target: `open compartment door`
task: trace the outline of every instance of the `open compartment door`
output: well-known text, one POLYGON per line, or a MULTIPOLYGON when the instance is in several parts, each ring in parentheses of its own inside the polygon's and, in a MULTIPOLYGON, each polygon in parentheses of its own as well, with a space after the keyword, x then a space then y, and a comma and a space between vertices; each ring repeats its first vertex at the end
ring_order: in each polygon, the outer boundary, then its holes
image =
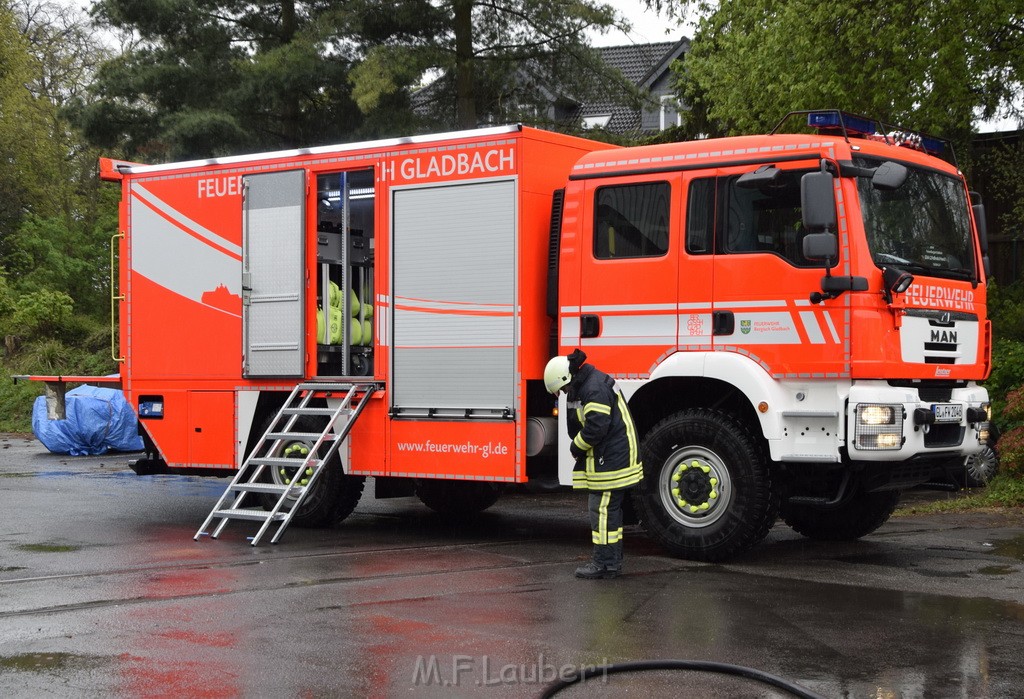
POLYGON ((305 344, 305 171, 296 170, 247 176, 243 178, 243 263, 242 272, 244 377, 260 377, 302 377, 304 372, 305 344))

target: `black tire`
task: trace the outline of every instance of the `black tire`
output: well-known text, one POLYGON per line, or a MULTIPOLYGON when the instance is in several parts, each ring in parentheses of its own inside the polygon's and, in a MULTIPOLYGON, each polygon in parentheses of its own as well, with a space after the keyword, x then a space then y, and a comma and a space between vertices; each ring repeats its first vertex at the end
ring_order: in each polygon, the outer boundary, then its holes
MULTIPOLYGON (((356 507, 364 489, 365 478, 361 476, 351 476, 344 473, 339 455, 335 453, 322 471, 290 523, 305 528, 328 528, 344 520, 356 507)), ((313 442, 306 440, 291 440, 281 444, 267 456, 278 458, 294 453, 297 462, 301 463, 302 459, 296 446, 304 446, 307 450, 313 446, 313 442)), ((262 479, 282 486, 297 475, 297 470, 267 466, 262 479)), ((314 418, 302 417, 293 429, 299 432, 320 432, 325 423, 314 418)), ((271 510, 279 498, 272 494, 261 494, 259 498, 264 509, 271 510)), ((274 415, 270 415, 264 421, 261 434, 269 428, 274 415)), ((326 452, 330 445, 321 445, 321 451, 326 452)), ((290 509, 287 502, 284 509, 290 509)))
POLYGON ((642 453, 645 475, 634 496, 642 524, 650 536, 674 555, 691 560, 720 561, 752 547, 764 539, 777 517, 779 499, 773 488, 770 469, 761 443, 746 426, 723 412, 707 409, 686 409, 668 417, 654 426, 643 439, 642 453))
POLYGON ((452 517, 473 515, 483 511, 495 504, 501 496, 500 486, 487 482, 425 479, 417 482, 416 494, 423 504, 436 512, 452 517))
POLYGON ((901 492, 897 490, 866 493, 860 493, 836 508, 818 508, 807 506, 784 506, 782 514, 783 519, 795 532, 812 539, 826 541, 850 541, 858 539, 875 531, 887 521, 899 503, 901 492))

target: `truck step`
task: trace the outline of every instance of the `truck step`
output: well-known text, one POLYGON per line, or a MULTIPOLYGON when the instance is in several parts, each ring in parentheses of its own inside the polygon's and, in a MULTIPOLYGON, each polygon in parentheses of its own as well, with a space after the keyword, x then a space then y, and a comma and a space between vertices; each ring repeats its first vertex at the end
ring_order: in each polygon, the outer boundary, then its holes
POLYGON ((329 416, 333 415, 335 411, 333 409, 329 408, 305 407, 307 408, 286 408, 281 410, 281 415, 298 415, 321 416, 329 416))
MULTIPOLYGON (((270 483, 237 483, 229 486, 230 490, 236 492, 242 492, 263 493, 280 495, 285 493, 289 486, 281 485, 270 483)), ((306 489, 302 486, 291 486, 291 493, 297 495, 306 489)))
POLYGON ((216 510, 212 513, 214 518, 221 518, 245 520, 258 521, 282 521, 287 517, 287 513, 279 512, 273 515, 269 512, 261 509, 257 509, 238 508, 236 509, 220 509, 216 510))
POLYGON ((793 496, 787 499, 787 503, 793 505, 798 505, 803 506, 807 505, 812 506, 822 506, 827 505, 830 501, 826 498, 822 497, 800 496, 793 496))
POLYGON ((276 543, 309 493, 308 486, 297 485, 292 487, 266 482, 252 482, 265 467, 292 469, 306 468, 310 482, 315 480, 346 438, 359 415, 372 396, 383 388, 382 384, 368 381, 353 383, 329 383, 301 384, 295 387, 271 422, 271 428, 261 436, 261 444, 284 440, 305 440, 330 445, 326 450, 300 458, 257 457, 250 455, 243 463, 193 538, 198 541, 204 535, 216 539, 228 521, 234 519, 258 521, 263 523, 250 542, 254 546, 259 543, 273 521, 279 523, 270 543, 276 543), (321 433, 280 431, 283 415, 309 415, 326 416, 321 433), (345 391, 344 395, 334 408, 308 407, 304 406, 314 392, 345 391), (275 506, 277 515, 265 510, 240 507, 250 493, 275 495, 277 499, 275 506), (207 530, 216 518, 221 520, 212 531, 207 530), (286 505, 291 509, 282 511, 286 505))
MULTIPOLYGON (((315 441, 320 439, 322 433, 292 432, 272 432, 265 435, 268 440, 296 440, 315 441)), ((333 441, 334 437, 334 433, 328 433, 324 435, 324 442, 333 441)))
MULTIPOLYGON (((261 457, 259 458, 252 458, 247 462, 251 465, 260 465, 293 468, 297 468, 303 465, 304 460, 296 458, 279 458, 261 457)), ((306 465, 310 467, 318 466, 321 460, 315 459, 310 459, 306 465)))

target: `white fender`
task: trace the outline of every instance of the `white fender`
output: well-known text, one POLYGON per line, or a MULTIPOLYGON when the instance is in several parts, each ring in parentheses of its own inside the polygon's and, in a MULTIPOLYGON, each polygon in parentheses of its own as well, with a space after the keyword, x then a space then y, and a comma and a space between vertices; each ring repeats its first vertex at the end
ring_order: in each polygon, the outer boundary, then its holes
POLYGON ((768 440, 771 457, 775 461, 788 460, 836 461, 844 429, 842 416, 844 402, 850 387, 850 381, 780 380, 773 378, 758 361, 741 353, 724 352, 678 352, 671 355, 655 368, 649 379, 620 381, 620 385, 628 399, 647 383, 670 377, 704 377, 719 380, 736 388, 747 398, 758 418, 762 435, 768 440), (813 424, 814 437, 807 434, 813 424), (763 403, 766 409, 762 412, 759 408, 763 403))

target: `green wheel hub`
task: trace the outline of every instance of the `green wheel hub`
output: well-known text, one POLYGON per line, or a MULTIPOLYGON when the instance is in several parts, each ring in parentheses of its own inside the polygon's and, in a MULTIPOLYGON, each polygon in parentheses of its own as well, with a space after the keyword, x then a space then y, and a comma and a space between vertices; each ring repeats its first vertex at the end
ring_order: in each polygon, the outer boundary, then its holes
POLYGON ((309 455, 310 445, 301 441, 294 441, 284 446, 280 453, 281 458, 294 459, 299 462, 295 467, 279 467, 274 475, 274 481, 282 485, 292 484, 293 480, 297 479, 297 485, 304 486, 308 484, 314 468, 308 467, 301 473, 301 462, 309 455))
POLYGON ((730 474, 721 458, 711 450, 697 446, 679 447, 666 461, 661 472, 660 494, 665 510, 681 523, 691 527, 706 527, 719 519, 727 510, 732 491, 730 474))

